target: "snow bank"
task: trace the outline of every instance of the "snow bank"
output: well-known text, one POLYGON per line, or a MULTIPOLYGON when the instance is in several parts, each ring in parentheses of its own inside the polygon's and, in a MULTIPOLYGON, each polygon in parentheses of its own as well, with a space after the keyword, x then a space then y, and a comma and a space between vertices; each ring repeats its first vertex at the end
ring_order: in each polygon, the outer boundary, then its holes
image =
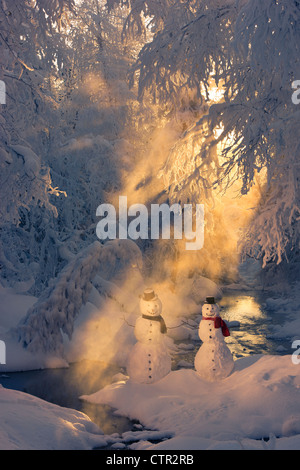
POLYGON ((28 176, 32 178, 37 176, 39 173, 41 169, 41 161, 40 157, 33 152, 29 147, 27 147, 20 145, 11 145, 10 148, 15 151, 18 155, 21 155, 24 161, 24 164, 25 172, 28 176))
POLYGON ((293 365, 290 356, 268 356, 260 355, 237 360, 234 373, 222 382, 208 383, 199 378, 194 370, 180 370, 172 372, 159 382, 149 385, 135 384, 123 375, 119 377, 119 381, 108 386, 91 395, 80 397, 88 402, 108 404, 116 408, 118 413, 137 419, 150 429, 146 429, 141 425, 136 425, 136 431, 128 431, 121 434, 106 435, 83 413, 58 406, 19 391, 8 390, 0 386, 0 449, 53 449, 76 450, 108 447, 112 449, 151 450, 259 450, 295 450, 300 448, 300 366, 293 365), (158 440, 162 441, 154 444, 158 440))
POLYGON ((213 296, 218 302, 222 297, 222 293, 216 283, 209 279, 203 276, 199 276, 196 278, 182 278, 178 281, 177 290, 178 294, 181 295, 188 296, 198 304, 204 302, 207 296, 213 296))
POLYGON ((101 430, 83 413, 70 409, 61 407, 50 403, 22 392, 4 389, 0 384, 0 450, 82 450, 105 446, 107 441, 101 430))
POLYGON ((299 296, 300 282, 298 281, 291 286, 289 295, 281 295, 280 292, 275 295, 268 297, 265 301, 265 307, 270 315, 276 315, 281 321, 275 323, 277 324, 270 325, 270 332, 267 338, 288 339, 291 341, 300 339, 300 300, 299 296))
MULTIPOLYGON (((82 413, 50 404, 26 394, 0 388, 0 448, 32 448, 79 449, 110 445, 114 448, 182 450, 210 449, 300 449, 300 365, 293 364, 290 355, 285 356, 255 355, 236 360, 234 372, 222 382, 208 383, 199 378, 192 368, 174 371, 157 383, 149 385, 132 383, 126 376, 92 395, 81 397, 88 402, 111 405, 120 414, 140 421, 146 428, 137 433, 125 433, 121 436, 104 436, 82 413), (159 444, 152 444, 156 439, 163 439, 159 444)), ((121 271, 113 263, 109 263, 105 278, 100 271, 94 278, 88 301, 82 306, 76 317, 71 340, 65 334, 64 339, 65 358, 70 362, 84 358, 113 360, 121 364, 125 359, 126 353, 135 341, 132 326, 140 313, 138 307, 138 294, 147 286, 138 274, 139 269, 131 266, 130 277, 126 266, 124 275, 116 279, 114 274, 121 271)), ((15 327, 37 301, 35 297, 18 293, 10 289, 0 288, 0 340, 5 339, 7 348, 7 365, 0 365, 0 372, 62 366, 60 362, 50 355, 32 354, 6 335, 9 328, 15 327)), ((169 327, 179 325, 182 319, 198 311, 198 298, 189 298, 194 286, 188 282, 177 292, 172 292, 167 285, 152 285, 162 299, 164 319, 169 327)), ((295 336, 299 331, 299 302, 297 291, 286 304, 279 296, 266 299, 266 308, 275 313, 284 310, 286 322, 281 325, 270 325, 274 336, 295 336)), ((185 325, 170 330, 171 339, 191 339, 193 329, 185 325)), ((202 295, 200 287, 209 284, 206 279, 201 279, 196 291, 202 295)), ((210 284, 211 289, 217 289, 216 285, 210 284)), ((185 344, 186 350, 193 346, 185 344)), ((116 259, 113 252, 112 261, 116 259)))
POLYGON ((4 341, 6 346, 6 364, 0 364, 0 372, 13 371, 20 371, 31 370, 50 367, 65 367, 68 365, 65 359, 48 354, 33 354, 29 351, 23 348, 10 333, 11 329, 16 328, 19 323, 25 316, 28 310, 37 302, 37 298, 31 295, 18 293, 15 288, 4 288, 0 285, 0 340, 4 341))
POLYGON ((27 311, 37 301, 36 297, 30 295, 20 294, 15 291, 15 289, 7 288, 3 288, 0 284, 0 333, 11 327, 16 325, 25 315, 27 311))
MULTIPOLYGON (((106 387, 91 395, 80 397, 89 402, 107 404, 117 409, 118 413, 138 420, 149 428, 174 434, 174 438, 156 445, 161 449, 181 449, 221 447, 230 448, 241 448, 246 445, 245 439, 259 440, 276 436, 274 446, 291 446, 290 440, 281 440, 292 436, 294 445, 300 445, 300 365, 293 364, 290 356, 278 356, 258 355, 239 359, 235 364, 235 369, 231 376, 220 382, 209 383, 199 378, 194 370, 180 370, 174 371, 157 383, 149 385, 135 384, 129 379, 118 382, 106 387)), ((144 443, 143 448, 154 448, 152 443, 144 443)))

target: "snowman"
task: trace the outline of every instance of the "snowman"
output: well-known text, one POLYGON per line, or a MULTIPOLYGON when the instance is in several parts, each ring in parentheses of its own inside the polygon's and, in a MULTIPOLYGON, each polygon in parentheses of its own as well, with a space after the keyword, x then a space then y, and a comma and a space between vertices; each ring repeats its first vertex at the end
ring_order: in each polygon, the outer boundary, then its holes
POLYGON ((171 369, 171 359, 165 341, 165 334, 167 330, 165 323, 161 315, 162 307, 161 301, 152 288, 148 288, 144 292, 140 299, 140 308, 141 316, 137 319, 134 332, 137 342, 132 349, 129 355, 127 366, 127 372, 131 380, 135 382, 151 384, 159 380, 169 373, 171 369))
POLYGON ((208 381, 216 381, 229 376, 233 369, 234 363, 232 355, 223 338, 230 335, 227 325, 221 318, 219 312, 220 311, 218 306, 215 302, 214 297, 207 297, 202 309, 202 319, 199 326, 198 334, 203 343, 196 355, 194 361, 196 372, 203 378, 208 381))

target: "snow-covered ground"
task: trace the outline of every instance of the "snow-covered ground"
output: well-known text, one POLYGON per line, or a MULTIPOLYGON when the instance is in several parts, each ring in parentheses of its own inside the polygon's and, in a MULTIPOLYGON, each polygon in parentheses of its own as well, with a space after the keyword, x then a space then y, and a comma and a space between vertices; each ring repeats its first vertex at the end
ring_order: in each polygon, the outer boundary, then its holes
POLYGON ((106 441, 102 431, 84 414, 72 409, 65 408, 52 404, 26 393, 7 389, 0 385, 0 450, 66 450, 89 449, 98 446, 106 445, 106 441))
MULTIPOLYGON (((239 449, 300 449, 300 365, 292 361, 292 350, 285 355, 254 355, 236 359, 233 373, 221 382, 209 383, 201 379, 189 363, 186 368, 175 370, 158 382, 150 385, 133 383, 126 375, 117 376, 114 382, 95 393, 81 397, 83 401, 110 405, 120 414, 139 421, 142 425, 136 425, 136 429, 122 434, 106 435, 83 413, 49 403, 29 394, 0 387, 0 449, 90 449, 94 447, 116 449, 150 450, 239 449)), ((72 341, 65 339, 66 357, 62 360, 44 356, 37 356, 25 351, 7 335, 10 327, 15 326, 37 299, 33 297, 7 289, 0 289, 0 338, 7 343, 7 365, 0 364, 0 374, 15 370, 28 370, 47 367, 58 367, 85 357, 89 359, 115 361, 123 367, 126 363, 126 356, 135 341, 132 327, 138 314, 138 301, 127 286, 119 287, 111 285, 109 295, 100 295, 100 281, 90 294, 89 300, 82 308, 76 320, 72 341)), ((168 290, 166 285, 161 286, 160 294, 163 304, 163 315, 169 329, 169 346, 175 351, 181 340, 188 350, 188 341, 197 337, 197 328, 191 328, 188 318, 198 310, 196 294, 205 296, 208 286, 217 297, 219 293, 217 286, 203 278, 195 285, 182 284, 182 291, 174 293, 168 290), (176 347, 172 340, 178 340, 176 347)), ((300 339, 300 330, 298 286, 296 284, 288 299, 279 295, 266 295, 265 306, 269 311, 284 314, 285 321, 280 325, 271 326, 272 336, 276 338, 300 339)), ((141 291, 143 285, 138 278, 134 289, 135 294, 141 291)))
POLYGON ((119 413, 137 419, 150 429, 157 429, 174 435, 173 438, 160 443, 155 446, 149 442, 142 441, 134 445, 134 449, 208 449, 221 448, 226 449, 257 448, 300 448, 300 366, 292 363, 291 356, 275 356, 263 355, 243 358, 236 361, 235 370, 229 377, 219 382, 209 383, 199 378, 194 370, 181 370, 173 371, 160 381, 150 386, 134 383, 128 378, 106 387, 93 395, 81 397, 93 403, 106 403, 117 409, 119 413), (268 443, 261 440, 268 439, 268 443))

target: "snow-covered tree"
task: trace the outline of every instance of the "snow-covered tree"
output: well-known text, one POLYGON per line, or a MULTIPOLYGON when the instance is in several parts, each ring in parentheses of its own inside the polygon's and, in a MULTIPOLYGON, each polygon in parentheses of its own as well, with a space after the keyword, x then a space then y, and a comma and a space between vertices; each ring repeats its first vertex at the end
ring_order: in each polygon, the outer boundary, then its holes
MULTIPOLYGON (((16 338, 31 351, 50 351, 62 354, 61 331, 71 336, 74 319, 87 298, 93 277, 98 270, 102 275, 110 269, 117 276, 123 255, 117 245, 106 244, 99 263, 99 251, 103 247, 96 239, 96 207, 120 187, 121 172, 126 168, 129 172, 132 147, 126 137, 126 127, 129 121, 128 117, 136 103, 135 95, 129 91, 125 78, 136 47, 134 41, 124 48, 121 39, 123 17, 117 13, 110 19, 98 0, 83 3, 74 14, 69 9, 68 24, 63 24, 63 3, 51 2, 40 2, 44 7, 25 2, 21 17, 32 14, 33 27, 24 38, 24 48, 16 49, 25 65, 7 85, 8 95, 7 105, 3 109, 3 169, 1 176, 2 211, 0 256, 3 268, 1 282, 6 285, 28 290, 39 297, 37 304, 31 309, 16 332, 16 338), (49 16, 51 6, 55 7, 52 21, 49 16), (48 31, 39 31, 44 26, 48 31), (44 20, 38 17, 44 13, 44 20)), ((11 77, 12 66, 4 63, 3 68, 6 78, 11 77)), ((17 42, 18 33, 16 29, 13 39, 17 42)), ((126 255, 131 255, 127 244, 126 255)))
POLYGON ((62 357, 64 353, 63 339, 65 334, 71 340, 74 327, 74 323, 80 312, 81 308, 87 301, 94 283, 98 287, 102 294, 112 295, 109 289, 115 284, 106 281, 114 280, 116 274, 120 279, 120 273, 126 272, 133 266, 141 268, 141 253, 135 244, 128 240, 114 240, 103 245, 97 241, 80 251, 79 255, 74 255, 70 261, 42 294, 37 301, 28 311, 25 317, 16 328, 10 330, 10 334, 25 348, 33 354, 40 352, 53 354, 62 357))
POLYGON ((6 104, 1 106, 0 147, 1 187, 1 244, 0 248, 1 266, 1 282, 12 287, 20 281, 28 281, 27 285, 33 285, 33 292, 38 292, 57 271, 57 264, 59 257, 59 242, 55 227, 57 215, 53 197, 64 194, 52 185, 50 170, 46 157, 52 132, 56 119, 56 104, 49 88, 50 77, 56 74, 67 65, 67 55, 61 60, 67 48, 63 48, 59 31, 67 19, 67 13, 74 8, 73 0, 21 1, 2 0, 0 7, 0 79, 4 81, 6 90, 6 104))
POLYGON ((262 199, 254 212, 253 219, 244 248, 246 254, 256 254, 263 262, 289 260, 292 247, 299 248, 299 147, 297 135, 298 108, 292 102, 292 82, 300 77, 299 47, 300 43, 300 3, 296 0, 212 0, 201 0, 174 2, 165 2, 162 11, 160 0, 127 1, 109 0, 108 5, 125 4, 131 8, 126 25, 128 33, 142 32, 141 23, 147 24, 147 15, 155 33, 152 41, 143 46, 132 72, 132 80, 137 76, 140 99, 150 94, 156 101, 174 103, 179 107, 184 93, 193 89, 199 102, 207 103, 207 112, 190 127, 172 149, 162 172, 170 197, 203 200, 213 195, 213 188, 226 188, 236 181, 240 181, 240 194, 247 194, 255 182, 256 175, 262 171, 266 172, 265 183, 262 187, 262 199), (220 92, 218 99, 212 92, 216 86, 220 92))
POLYGON ((193 271, 209 276, 221 272, 230 277, 231 260, 236 261, 237 227, 248 227, 241 236, 242 253, 263 260, 263 265, 297 260, 299 256, 299 145, 297 139, 298 108, 292 101, 291 81, 299 79, 300 7, 298 0, 109 0, 105 4, 100 0, 77 1, 61 0, 13 1, 3 0, 0 9, 1 80, 6 84, 7 104, 2 106, 0 119, 1 237, 0 252, 3 284, 10 285, 25 280, 33 293, 41 296, 17 331, 19 341, 33 351, 41 350, 61 353, 62 332, 71 335, 75 318, 86 299, 95 273, 102 270, 104 253, 110 253, 111 268, 115 267, 116 246, 94 244, 96 207, 103 202, 116 201, 122 188, 132 202, 158 203, 175 201, 205 203, 206 234, 204 248, 198 253, 187 254, 178 242, 166 243, 162 241, 140 243, 151 273, 164 279, 189 274, 193 271), (247 196, 254 193, 255 205, 249 207, 245 202, 247 196))
POLYGON ((0 76, 5 82, 7 95, 6 104, 1 107, 0 145, 1 169, 1 226, 2 234, 0 246, 1 268, 1 283, 18 288, 18 281, 27 281, 26 285, 31 287, 31 293, 38 295, 46 288, 50 279, 56 276, 69 260, 72 253, 77 253, 95 239, 94 227, 96 208, 108 194, 115 191, 119 187, 121 167, 121 152, 130 153, 130 144, 122 138, 128 118, 127 102, 135 100, 134 94, 128 90, 125 79, 132 56, 136 56, 136 43, 125 46, 121 42, 123 19, 120 11, 109 17, 100 0, 93 0, 75 5, 73 1, 40 0, 36 2, 7 0, 1 3, 0 16, 0 39, 2 51, 0 76))

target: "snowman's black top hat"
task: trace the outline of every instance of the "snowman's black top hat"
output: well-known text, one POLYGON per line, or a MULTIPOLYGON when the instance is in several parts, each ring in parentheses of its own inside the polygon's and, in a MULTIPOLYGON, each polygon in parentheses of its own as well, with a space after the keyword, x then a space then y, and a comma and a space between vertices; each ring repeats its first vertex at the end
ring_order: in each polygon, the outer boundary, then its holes
POLYGON ((214 297, 206 297, 206 301, 205 303, 211 304, 215 304, 215 300, 214 297))
POLYGON ((145 288, 143 295, 142 295, 139 297, 146 301, 154 300, 158 298, 157 295, 152 288, 147 288, 146 290, 145 288))

